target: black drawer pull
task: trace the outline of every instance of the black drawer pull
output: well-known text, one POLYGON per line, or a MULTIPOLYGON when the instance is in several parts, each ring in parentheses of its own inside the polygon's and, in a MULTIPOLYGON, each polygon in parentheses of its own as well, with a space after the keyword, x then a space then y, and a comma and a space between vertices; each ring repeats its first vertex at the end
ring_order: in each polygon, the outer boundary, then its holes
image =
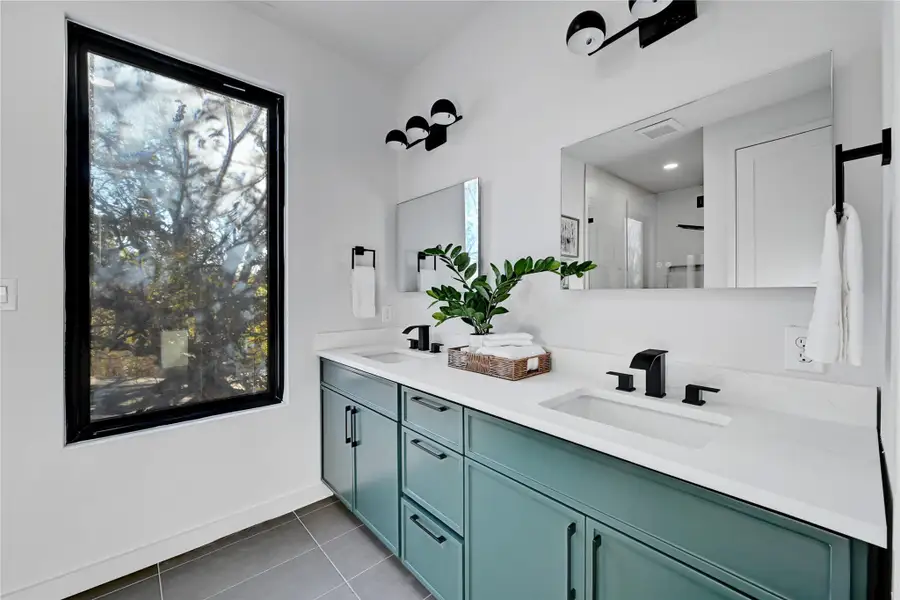
POLYGON ((436 535, 427 528, 422 524, 418 515, 413 515, 408 519, 412 522, 418 527, 432 539, 440 545, 441 545, 446 541, 446 537, 442 535, 436 535))
POLYGON ((442 452, 433 450, 418 439, 414 439, 410 441, 410 444, 438 459, 439 460, 443 460, 447 458, 446 454, 442 452))
POLYGON ((447 406, 434 402, 429 401, 422 397, 418 396, 411 396, 409 399, 414 402, 432 410, 439 412, 444 412, 449 409, 447 406))
POLYGON ((344 422, 345 438, 345 443, 348 444, 352 441, 350 434, 348 431, 348 416, 351 410, 351 406, 347 405, 345 408, 344 422))
POLYGON ((353 407, 350 412, 351 418, 351 440, 352 438, 351 447, 355 448, 359 446, 360 442, 357 438, 357 424, 356 416, 360 411, 355 407, 353 407))
POLYGON ((602 537, 600 534, 596 534, 592 541, 592 554, 591 558, 592 580, 592 592, 591 599, 594 600, 598 598, 599 584, 598 575, 599 577, 598 568, 598 551, 602 543, 602 537))
POLYGON ((567 530, 566 566, 567 571, 566 576, 566 596, 568 600, 576 600, 576 590, 572 585, 572 539, 576 532, 576 523, 569 523, 567 530))

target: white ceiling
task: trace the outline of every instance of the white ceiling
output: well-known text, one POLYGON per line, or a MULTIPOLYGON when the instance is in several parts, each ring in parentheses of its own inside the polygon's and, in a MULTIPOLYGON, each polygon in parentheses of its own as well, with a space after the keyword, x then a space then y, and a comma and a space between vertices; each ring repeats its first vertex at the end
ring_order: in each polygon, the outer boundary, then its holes
POLYGON ((450 38, 489 3, 481 1, 422 0, 369 1, 351 0, 271 0, 264 1, 238 2, 240 6, 281 27, 315 42, 356 63, 376 69, 383 75, 396 80, 402 78, 434 48, 450 38))
POLYGON ((703 130, 699 129, 640 154, 602 165, 603 170, 650 192, 659 193, 703 185, 703 130), (664 170, 662 165, 673 162, 678 163, 678 168, 671 170, 664 170))

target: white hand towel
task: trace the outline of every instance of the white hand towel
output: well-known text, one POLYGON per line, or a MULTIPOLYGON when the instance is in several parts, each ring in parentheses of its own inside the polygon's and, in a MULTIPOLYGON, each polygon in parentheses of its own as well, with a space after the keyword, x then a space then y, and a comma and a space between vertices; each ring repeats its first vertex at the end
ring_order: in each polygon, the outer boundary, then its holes
POLYGON ((863 249, 861 226, 857 211, 845 202, 844 217, 838 227, 833 209, 827 210, 821 266, 807 342, 806 353, 809 358, 822 363, 847 362, 855 366, 862 365, 864 304, 863 249), (843 245, 840 239, 843 232, 843 245))
POLYGON ((485 336, 483 340, 483 347, 527 346, 533 345, 533 335, 525 333, 510 333, 508 334, 497 334, 485 336))
POLYGON ((843 326, 842 301, 842 275, 839 233, 834 210, 830 208, 826 211, 823 247, 820 262, 819 278, 816 291, 805 352, 809 358, 822 363, 832 363, 840 358, 843 326))
POLYGON ((351 269, 351 282, 352 308, 354 317, 361 319, 375 318, 376 314, 375 298, 376 290, 376 273, 373 267, 357 265, 355 268, 351 269))
POLYGON ((842 295, 843 307, 843 332, 842 359, 854 366, 862 365, 864 304, 863 288, 864 284, 863 271, 863 244, 860 220, 857 211, 851 206, 845 203, 842 223, 844 231, 842 262, 843 291, 842 295))
POLYGON ((439 279, 435 270, 431 269, 423 270, 417 273, 418 277, 418 291, 424 292, 434 287, 439 287, 439 279))
POLYGON ((527 358, 544 354, 545 350, 541 347, 536 345, 528 345, 530 346, 512 347, 483 347, 477 350, 476 354, 483 355, 487 355, 510 359, 514 359, 527 358))

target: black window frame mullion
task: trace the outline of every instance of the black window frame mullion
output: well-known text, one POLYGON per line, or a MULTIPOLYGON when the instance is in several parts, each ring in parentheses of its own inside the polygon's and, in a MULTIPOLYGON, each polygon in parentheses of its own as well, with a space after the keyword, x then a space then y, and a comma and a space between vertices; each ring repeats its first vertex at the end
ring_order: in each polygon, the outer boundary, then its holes
POLYGON ((283 399, 284 381, 284 242, 283 238, 285 191, 284 96, 68 21, 67 28, 66 180, 65 249, 65 344, 66 443, 70 443, 280 403, 283 399), (90 418, 90 346, 91 342, 90 261, 90 158, 87 56, 91 52, 220 94, 266 108, 268 112, 267 186, 268 330, 267 391, 103 419, 93 423, 90 418))

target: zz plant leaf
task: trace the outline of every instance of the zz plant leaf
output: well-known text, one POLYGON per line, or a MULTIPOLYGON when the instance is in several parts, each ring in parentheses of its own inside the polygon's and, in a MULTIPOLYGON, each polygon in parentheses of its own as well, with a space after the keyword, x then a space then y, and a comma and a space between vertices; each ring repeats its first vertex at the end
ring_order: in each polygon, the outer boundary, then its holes
POLYGON ((438 305, 439 311, 432 314, 437 326, 456 317, 471 326, 476 334, 488 334, 493 327, 491 320, 496 316, 509 313, 508 309, 500 305, 510 298, 511 291, 524 277, 539 273, 553 273, 562 278, 572 276, 581 277, 598 265, 590 261, 565 263, 551 256, 536 260, 529 256, 517 260, 513 263, 506 259, 501 268, 493 264, 489 265, 494 275, 494 285, 489 284, 486 275, 475 276, 477 272, 477 263, 472 263, 468 254, 458 245, 448 244, 445 248, 439 245, 424 251, 427 256, 436 256, 452 273, 452 278, 461 285, 461 290, 447 285, 431 288, 425 292, 433 301, 431 305, 438 305))

